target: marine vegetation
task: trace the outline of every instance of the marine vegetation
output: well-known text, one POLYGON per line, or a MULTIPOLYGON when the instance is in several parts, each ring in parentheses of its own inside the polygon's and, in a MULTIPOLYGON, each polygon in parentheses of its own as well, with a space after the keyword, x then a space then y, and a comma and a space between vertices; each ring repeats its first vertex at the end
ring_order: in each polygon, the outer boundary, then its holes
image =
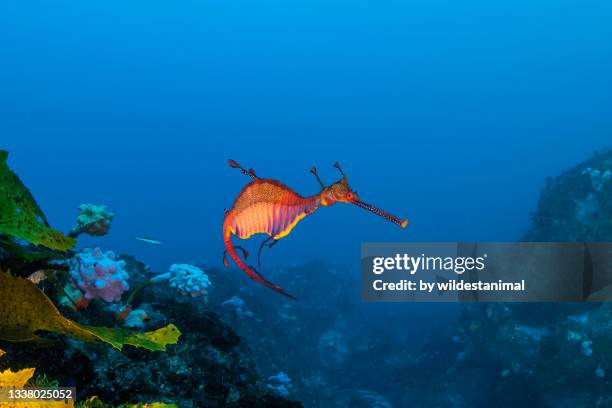
MULTIPOLYGON (((14 372, 10 369, 0 372, 0 388, 22 388, 28 386, 28 385, 35 373, 35 368, 25 368, 14 372)), ((0 402, 0 408, 70 408, 74 407, 74 400, 67 400, 65 401, 23 402, 0 402)), ((0 358, 6 353, 2 350, 0 350, 0 358)))
POLYGON ((241 247, 232 245, 231 236, 234 235, 241 239, 247 239, 256 234, 265 234, 269 237, 261 243, 258 253, 258 266, 260 262, 261 250, 266 245, 270 248, 282 238, 288 235, 300 220, 309 215, 319 208, 330 206, 338 202, 354 204, 405 228, 408 222, 360 200, 356 192, 350 188, 347 177, 337 162, 335 166, 341 174, 342 178, 329 186, 325 186, 314 167, 310 171, 316 178, 321 188, 319 193, 306 197, 302 197, 290 188, 273 179, 262 179, 257 177, 253 169, 247 170, 233 160, 229 160, 230 167, 239 169, 253 180, 243 188, 236 199, 232 208, 226 211, 223 226, 223 238, 226 249, 223 258, 224 266, 230 266, 226 256, 228 253, 234 261, 250 278, 289 298, 296 299, 279 286, 269 281, 252 266, 248 266, 236 253, 236 249, 241 250, 244 257, 248 258, 248 252, 241 247))
POLYGON ((168 344, 176 344, 181 332, 172 324, 152 332, 138 333, 119 328, 96 327, 81 325, 63 316, 47 296, 34 284, 26 279, 12 276, 8 273, 0 271, 0 325, 0 339, 13 342, 34 341, 43 341, 36 335, 38 331, 54 332, 70 336, 83 341, 92 342, 105 342, 120 350, 127 344, 152 350, 159 351, 165 350, 168 344))
POLYGON ((0 149, 0 233, 19 240, 24 240, 35 245, 41 245, 47 248, 64 252, 71 248, 75 245, 75 240, 51 228, 44 215, 31 193, 15 173, 11 171, 7 164, 8 152, 0 149))
MULTIPOLYGON (((36 269, 30 280, 15 276, 0 268, 0 339, 13 342, 34 341, 44 342, 36 333, 40 331, 61 333, 87 342, 105 342, 120 350, 127 344, 152 350, 164 350, 168 344, 176 344, 181 332, 172 324, 152 332, 138 333, 119 328, 98 327, 81 325, 63 316, 46 294, 34 284, 50 276, 55 284, 60 280, 54 273, 47 273, 44 269, 65 270, 65 266, 60 263, 48 263, 49 260, 61 258, 57 252, 66 252, 76 244, 75 240, 49 227, 45 216, 32 195, 16 174, 9 169, 6 163, 8 152, 0 150, 0 243, 13 261, 17 258, 20 272, 31 272, 28 267, 36 269), (48 250, 40 250, 33 246, 45 246, 48 250)), ((116 261, 113 251, 103 253, 97 248, 83 251, 68 262, 75 288, 79 287, 85 300, 101 298, 109 302, 119 300, 123 292, 128 289, 127 281, 128 275, 123 269, 123 261, 116 261)), ((114 216, 103 207, 89 204, 79 206, 80 214, 71 235, 75 237, 84 232, 97 236, 105 235, 114 216)))
MULTIPOLYGON (((41 388, 58 388, 58 382, 47 379, 46 375, 33 377, 37 368, 26 368, 13 372, 10 368, 0 372, 0 388, 26 388, 30 387, 41 388)), ((78 408, 114 408, 110 405, 104 404, 96 395, 74 405, 74 399, 62 401, 43 401, 19 402, 15 403, 9 402, 0 402, 0 408, 71 408, 76 406, 78 408)), ((156 402, 145 404, 140 403, 134 404, 122 404, 116 408, 179 408, 174 404, 169 404, 156 402)), ((7 353, 0 349, 0 357, 7 353)))

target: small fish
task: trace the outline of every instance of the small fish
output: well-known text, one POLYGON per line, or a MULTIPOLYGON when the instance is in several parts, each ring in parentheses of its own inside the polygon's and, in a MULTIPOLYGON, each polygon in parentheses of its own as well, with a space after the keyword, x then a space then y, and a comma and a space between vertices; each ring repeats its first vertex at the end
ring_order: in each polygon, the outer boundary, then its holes
POLYGON ((135 239, 142 242, 155 245, 161 245, 162 243, 161 241, 151 238, 136 236, 134 236, 134 240, 135 239))

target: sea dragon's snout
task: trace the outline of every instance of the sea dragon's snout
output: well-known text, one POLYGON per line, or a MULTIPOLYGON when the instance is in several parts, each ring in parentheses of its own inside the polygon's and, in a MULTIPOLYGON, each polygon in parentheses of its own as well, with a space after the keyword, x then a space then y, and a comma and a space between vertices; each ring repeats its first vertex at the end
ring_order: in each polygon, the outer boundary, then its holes
POLYGON ((372 205, 366 203, 358 199, 351 201, 351 203, 356 205, 369 211, 405 229, 408 224, 408 220, 405 219, 401 220, 396 216, 378 208, 372 205))

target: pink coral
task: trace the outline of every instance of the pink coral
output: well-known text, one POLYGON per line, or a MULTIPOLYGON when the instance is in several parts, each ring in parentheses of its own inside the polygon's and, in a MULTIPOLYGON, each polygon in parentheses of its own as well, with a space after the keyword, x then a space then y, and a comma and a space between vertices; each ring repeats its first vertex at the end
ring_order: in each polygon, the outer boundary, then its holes
POLYGON ((121 260, 117 260, 113 251, 108 251, 104 253, 99 247, 92 249, 86 249, 75 256, 71 263, 70 273, 76 285, 84 293, 84 298, 89 300, 96 299, 102 299, 107 302, 116 302, 120 300, 123 293, 129 289, 128 280, 129 276, 125 268, 125 262, 121 260))

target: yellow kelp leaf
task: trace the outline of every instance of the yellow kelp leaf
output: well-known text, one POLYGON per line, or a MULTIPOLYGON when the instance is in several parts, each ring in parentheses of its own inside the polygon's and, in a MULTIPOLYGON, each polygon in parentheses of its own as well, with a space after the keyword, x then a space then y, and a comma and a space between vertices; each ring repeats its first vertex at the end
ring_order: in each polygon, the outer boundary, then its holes
POLYGON ((146 404, 134 404, 126 406, 129 408, 178 408, 178 405, 174 404, 169 404, 157 402, 156 403, 146 404))
POLYGON ((61 333, 83 341, 92 342, 104 341, 121 350, 125 344, 148 349, 154 351, 164 351, 167 345, 176 343, 181 333, 175 326, 171 324, 155 331, 142 333, 135 332, 122 328, 115 328, 84 326, 64 317, 46 295, 35 285, 27 279, 12 276, 8 273, 0 271, 0 308, 4 313, 0 313, 0 339, 12 342, 37 340, 36 332, 43 331, 61 333))
POLYGON ((0 388, 11 388, 9 387, 22 388, 28 382, 35 372, 35 368, 26 368, 13 373, 10 369, 0 372, 0 388))
POLYGON ((67 401, 61 401, 27 402, 8 402, 0 403, 0 408, 74 408, 74 400, 69 400, 67 401))
POLYGON ((181 333, 177 327, 173 324, 170 324, 166 326, 151 332, 139 333, 133 333, 128 339, 126 343, 137 347, 145 347, 151 349, 150 347, 155 347, 156 350, 163 351, 166 349, 166 345, 177 343, 181 333))
MULTIPOLYGON (((34 375, 35 368, 28 368, 13 373, 10 369, 0 372, 0 388, 18 387, 23 387, 30 379, 34 375)), ((7 353, 4 350, 0 349, 0 358, 7 353)))
POLYGON ((82 329, 87 331, 101 340, 110 344, 114 347, 120 350, 126 345, 131 345, 135 347, 139 347, 154 351, 165 351, 168 344, 176 344, 181 334, 176 325, 170 324, 169 325, 151 332, 144 332, 140 333, 120 328, 94 327, 88 326, 80 326, 82 329))
POLYGON ((6 272, 0 271, 0 310, 4 311, 0 315, 0 339, 15 342, 37 340, 36 332, 43 331, 65 333, 70 327, 71 321, 63 317, 53 303, 38 287, 29 280, 13 276, 6 272))
MULTIPOLYGON (((0 373, 0 388, 23 388, 32 377, 35 371, 35 368, 27 368, 16 372, 13 372, 9 369, 0 373)), ((0 408, 74 408, 74 403, 73 399, 68 401, 56 401, 34 402, 0 402, 0 408)), ((0 357, 7 353, 0 349, 0 357)))

